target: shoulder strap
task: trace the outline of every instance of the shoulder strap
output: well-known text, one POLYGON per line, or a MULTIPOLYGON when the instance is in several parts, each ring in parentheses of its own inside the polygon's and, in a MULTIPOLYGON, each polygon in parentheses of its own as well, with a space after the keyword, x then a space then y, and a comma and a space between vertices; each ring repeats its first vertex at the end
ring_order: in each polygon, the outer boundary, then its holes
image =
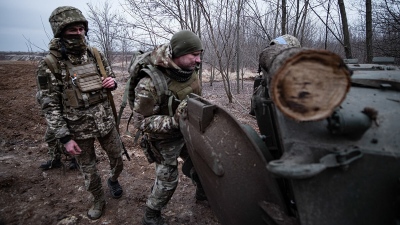
MULTIPOLYGON (((101 57, 99 52, 96 47, 91 47, 90 50, 93 54, 99 67, 101 74, 104 78, 104 79, 108 77, 107 76, 101 57)), ((111 106, 114 117, 116 123, 117 131, 119 128, 118 117, 115 106, 114 100, 110 90, 107 90, 107 94, 110 105, 111 106)))
POLYGON ((101 75, 105 78, 107 77, 107 75, 102 61, 101 58, 99 51, 94 47, 90 47, 89 49, 91 53, 92 53, 95 58, 100 70, 101 75))
POLYGON ((157 93, 157 95, 160 103, 162 101, 162 97, 166 95, 171 95, 172 93, 173 92, 169 91, 167 81, 164 74, 153 66, 152 65, 148 65, 146 69, 145 67, 142 71, 146 72, 146 74, 150 76, 155 86, 157 93))
POLYGON ((44 58, 44 60, 51 72, 55 75, 57 79, 61 80, 62 79, 61 75, 61 71, 59 63, 55 55, 55 53, 52 49, 49 54, 47 54, 44 58))

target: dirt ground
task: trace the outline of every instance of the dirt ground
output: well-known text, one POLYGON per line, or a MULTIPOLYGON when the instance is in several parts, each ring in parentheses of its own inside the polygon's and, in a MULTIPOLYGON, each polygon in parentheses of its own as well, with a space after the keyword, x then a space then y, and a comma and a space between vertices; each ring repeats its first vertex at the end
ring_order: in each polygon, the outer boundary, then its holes
MULTIPOLYGON (((63 157, 66 168, 43 171, 38 168, 40 164, 48 160, 47 151, 47 146, 43 139, 46 126, 44 119, 40 114, 39 107, 35 100, 36 89, 35 74, 37 62, 5 61, 0 61, 0 213, 0 225, 50 224, 139 224, 144 213, 144 205, 154 179, 154 165, 149 165, 140 149, 133 144, 133 138, 124 133, 129 113, 128 106, 124 112, 120 127, 123 142, 131 158, 129 162, 124 156, 124 170, 119 180, 124 190, 122 198, 118 199, 111 198, 105 181, 108 177, 108 160, 104 152, 97 145, 96 152, 98 159, 98 169, 101 174, 107 202, 104 215, 100 219, 93 221, 88 218, 86 213, 91 203, 91 196, 84 190, 83 178, 79 171, 67 169, 68 159, 63 157)), ((180 178, 177 190, 168 205, 162 212, 169 224, 200 224, 219 225, 218 220, 214 215, 207 201, 197 203, 194 197, 195 188, 189 179, 180 172, 180 178)), ((233 85, 234 101, 240 104, 229 104, 221 82, 215 82, 211 87, 209 83, 203 83, 203 96, 210 101, 225 108, 241 122, 256 127, 256 120, 248 114, 252 89, 252 81, 247 79, 244 83, 244 89, 237 95, 233 85)), ((126 72, 116 71, 119 88, 114 93, 114 98, 118 110, 122 99, 123 91, 126 80, 126 72)), ((131 134, 135 131, 130 128, 131 134)))

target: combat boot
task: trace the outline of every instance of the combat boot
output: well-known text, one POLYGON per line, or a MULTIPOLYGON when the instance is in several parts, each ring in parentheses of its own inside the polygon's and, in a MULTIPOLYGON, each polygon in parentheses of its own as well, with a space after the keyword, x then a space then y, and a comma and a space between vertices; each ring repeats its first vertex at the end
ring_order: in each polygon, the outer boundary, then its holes
POLYGON ((93 220, 95 220, 101 217, 104 209, 105 203, 104 195, 102 195, 98 197, 95 197, 94 201, 92 206, 87 213, 88 217, 93 220))
POLYGON ((62 165, 61 159, 53 159, 55 160, 50 160, 42 164, 41 164, 39 168, 42 168, 44 170, 48 170, 54 168, 60 168, 62 165))
POLYGON ((207 200, 207 197, 204 190, 201 185, 197 185, 196 187, 196 191, 195 196, 196 200, 201 201, 207 200))
POLYGON ((107 182, 108 186, 110 190, 110 194, 111 194, 113 198, 117 199, 121 197, 123 192, 122 188, 119 183, 118 180, 114 182, 109 178, 107 182))
POLYGON ((148 207, 146 207, 145 215, 144 216, 142 220, 142 224, 145 225, 167 225, 167 224, 164 219, 161 215, 161 211, 157 210, 154 210, 148 207))
POLYGON ((79 169, 79 166, 77 162, 75 157, 73 158, 72 158, 69 165, 69 169, 72 170, 79 169))

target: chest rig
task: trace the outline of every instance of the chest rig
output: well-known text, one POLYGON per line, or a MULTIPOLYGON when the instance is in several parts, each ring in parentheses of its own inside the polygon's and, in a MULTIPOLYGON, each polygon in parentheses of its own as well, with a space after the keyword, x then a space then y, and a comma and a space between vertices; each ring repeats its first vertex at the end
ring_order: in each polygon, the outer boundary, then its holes
POLYGON ((46 63, 55 76, 63 82, 62 96, 64 109, 77 108, 87 108, 90 106, 107 100, 107 92, 102 86, 102 82, 101 77, 98 71, 97 66, 94 62, 89 61, 85 63, 77 65, 73 65, 70 61, 64 60, 58 60, 54 54, 50 53, 45 58, 46 63))
POLYGON ((80 108, 86 108, 90 106, 106 100, 107 96, 106 90, 102 88, 102 81, 100 76, 98 72, 96 64, 92 62, 88 62, 87 64, 75 65, 71 64, 69 61, 65 61, 66 67, 66 75, 63 80, 67 84, 64 86, 63 97, 65 107, 80 108))
POLYGON ((167 77, 168 90, 172 93, 168 96, 164 96, 164 100, 161 102, 163 102, 160 107, 161 114, 173 116, 180 102, 184 99, 191 93, 194 93, 198 95, 201 95, 201 89, 198 77, 198 73, 194 72, 189 80, 185 82, 179 82, 175 80, 171 79, 167 77))

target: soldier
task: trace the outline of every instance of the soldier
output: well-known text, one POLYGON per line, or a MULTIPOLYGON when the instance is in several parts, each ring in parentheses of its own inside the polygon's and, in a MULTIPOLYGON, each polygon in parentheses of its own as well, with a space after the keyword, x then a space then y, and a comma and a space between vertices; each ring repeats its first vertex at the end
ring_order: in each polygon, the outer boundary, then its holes
POLYGON ((97 171, 94 142, 96 138, 108 156, 111 169, 110 176, 107 182, 112 198, 120 198, 123 191, 118 181, 119 176, 123 169, 122 152, 123 152, 122 143, 115 125, 111 105, 106 93, 118 87, 114 79, 115 76, 103 54, 88 46, 85 37, 88 31, 88 22, 79 9, 68 6, 63 6, 55 9, 51 14, 49 20, 54 36, 49 45, 50 53, 38 64, 37 77, 38 90, 41 94, 40 99, 41 107, 48 125, 49 130, 64 146, 67 152, 75 157, 85 180, 85 187, 93 196, 93 204, 86 214, 91 219, 97 219, 101 217, 105 204, 105 199, 101 179, 97 171), (103 71, 106 78, 101 77, 103 71))
POLYGON ((151 60, 154 68, 149 70, 157 75, 152 76, 146 75, 139 81, 135 89, 134 110, 134 126, 143 133, 141 144, 150 162, 155 162, 155 168, 156 178, 150 194, 146 203, 146 210, 142 222, 144 225, 153 224, 160 225, 165 223, 164 219, 161 215, 161 210, 168 202, 171 198, 178 184, 178 163, 177 158, 181 156, 188 164, 187 174, 191 177, 197 186, 196 193, 196 198, 201 201, 206 199, 203 189, 191 163, 187 158, 187 151, 185 147, 185 142, 179 128, 179 118, 185 110, 187 105, 186 96, 191 93, 201 95, 201 89, 200 82, 198 78, 198 67, 201 62, 201 56, 203 49, 201 41, 192 31, 184 30, 174 34, 169 43, 156 47, 151 53, 151 60), (166 79, 168 86, 168 90, 172 94, 159 98, 155 85, 162 79, 166 79))

